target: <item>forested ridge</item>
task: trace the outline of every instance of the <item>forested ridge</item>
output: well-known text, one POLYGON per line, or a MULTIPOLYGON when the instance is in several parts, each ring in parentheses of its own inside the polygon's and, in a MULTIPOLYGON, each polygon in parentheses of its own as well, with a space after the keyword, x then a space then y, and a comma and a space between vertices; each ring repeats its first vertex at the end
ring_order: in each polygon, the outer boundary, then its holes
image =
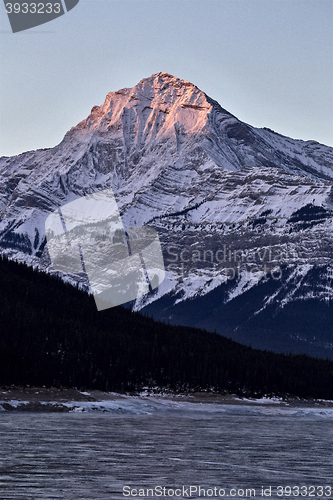
POLYGON ((120 306, 98 312, 93 297, 58 279, 2 257, 0 261, 0 385, 24 385, 73 387, 121 392, 138 390, 148 386, 180 391, 209 389, 223 393, 227 392, 250 396, 270 394, 333 399, 333 361, 312 358, 304 355, 286 355, 257 350, 237 343, 218 334, 188 327, 173 326, 157 322, 150 318, 120 306))

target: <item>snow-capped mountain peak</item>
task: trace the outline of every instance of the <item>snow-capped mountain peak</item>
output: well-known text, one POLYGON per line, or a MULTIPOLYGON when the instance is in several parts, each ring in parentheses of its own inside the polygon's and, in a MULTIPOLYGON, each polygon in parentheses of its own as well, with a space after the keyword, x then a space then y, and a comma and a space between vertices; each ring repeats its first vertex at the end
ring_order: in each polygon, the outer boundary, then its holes
POLYGON ((207 115, 212 111, 212 105, 208 100, 206 95, 195 86, 189 82, 176 78, 169 74, 160 72, 142 80, 132 88, 125 88, 107 94, 105 101, 101 106, 94 106, 89 116, 70 131, 68 135, 72 137, 73 133, 80 131, 92 136, 95 132, 100 133, 111 131, 125 134, 131 123, 136 123, 138 135, 136 139, 146 143, 156 138, 158 140, 175 135, 175 128, 191 134, 199 132, 207 125, 207 115))
MULTIPOLYGON (((223 289, 223 303, 230 304, 249 293, 256 295, 254 285, 263 283, 260 273, 245 274, 255 263, 262 267, 267 255, 274 255, 269 263, 269 272, 282 264, 287 267, 288 286, 269 288, 251 311, 258 316, 278 300, 284 305, 302 298, 308 300, 311 294, 318 300, 332 300, 331 278, 333 225, 332 214, 333 148, 310 141, 294 140, 267 129, 258 129, 240 121, 194 85, 166 73, 160 72, 142 80, 135 86, 108 93, 102 105, 93 107, 88 117, 70 130, 55 148, 28 152, 12 158, 0 158, 0 246, 8 255, 50 269, 45 238, 45 218, 57 208, 86 194, 112 188, 124 226, 150 224, 158 231, 167 267, 167 278, 156 293, 137 302, 136 308, 149 307, 167 299, 176 307, 223 289), (229 258, 221 263, 215 259, 216 255, 234 255, 235 251, 251 266, 240 268, 232 284, 227 278, 227 287, 223 276, 229 258), (321 272, 313 275, 315 266, 323 266, 321 272), (247 255, 254 255, 254 263, 247 262, 247 255), (314 277, 321 282, 311 287, 314 277), (203 260, 204 251, 208 259, 203 260)), ((234 261, 229 268, 236 269, 239 262, 234 261)))

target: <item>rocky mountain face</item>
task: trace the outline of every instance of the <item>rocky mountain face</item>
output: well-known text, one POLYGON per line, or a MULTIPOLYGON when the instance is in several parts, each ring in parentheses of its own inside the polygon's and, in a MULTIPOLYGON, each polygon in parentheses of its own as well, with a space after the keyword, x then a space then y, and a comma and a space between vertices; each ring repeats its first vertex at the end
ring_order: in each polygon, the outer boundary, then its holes
MULTIPOLYGON (((192 84, 165 73, 158 73, 141 81, 134 87, 109 93, 101 106, 94 106, 89 116, 66 134, 62 142, 54 148, 29 152, 13 157, 0 159, 0 250, 13 258, 37 265, 52 272, 45 237, 45 220, 52 211, 75 198, 112 187, 124 226, 148 225, 159 231, 167 277, 156 291, 139 299, 131 306, 153 314, 157 319, 215 330, 244 343, 277 351, 303 352, 322 357, 333 357, 333 148, 315 142, 290 139, 267 129, 255 128, 240 121, 192 84)), ((85 282, 84 276, 65 276, 67 280, 85 282)))

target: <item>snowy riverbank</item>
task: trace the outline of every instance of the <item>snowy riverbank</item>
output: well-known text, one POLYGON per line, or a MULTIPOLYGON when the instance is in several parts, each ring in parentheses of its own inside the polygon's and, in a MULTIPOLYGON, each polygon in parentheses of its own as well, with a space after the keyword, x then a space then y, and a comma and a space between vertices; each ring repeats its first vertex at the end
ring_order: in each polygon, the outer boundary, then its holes
POLYGON ((224 405, 247 405, 263 407, 310 408, 316 409, 325 408, 333 408, 333 401, 282 397, 243 398, 231 394, 225 395, 208 392, 184 393, 174 393, 148 389, 136 394, 122 394, 98 391, 96 390, 82 391, 72 389, 21 387, 2 387, 0 391, 0 411, 60 412, 103 412, 112 413, 147 414, 162 410, 169 411, 180 409, 188 409, 194 405, 211 405, 212 409, 224 405))

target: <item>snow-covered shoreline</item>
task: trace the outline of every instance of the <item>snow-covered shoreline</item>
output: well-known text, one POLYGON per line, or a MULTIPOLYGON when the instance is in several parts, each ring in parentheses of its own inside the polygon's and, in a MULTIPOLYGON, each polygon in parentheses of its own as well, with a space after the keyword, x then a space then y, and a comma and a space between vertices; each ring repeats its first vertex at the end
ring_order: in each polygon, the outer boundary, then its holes
POLYGON ((0 412, 14 411, 45 412, 99 412, 119 414, 150 414, 159 411, 190 410, 196 410, 204 406, 211 409, 218 408, 225 405, 266 407, 319 409, 324 408, 333 408, 333 401, 318 399, 304 399, 293 397, 272 397, 266 396, 258 398, 241 397, 231 394, 219 394, 211 392, 181 393, 167 392, 156 388, 152 390, 146 390, 133 394, 123 394, 98 391, 99 390, 83 391, 72 389, 21 387, 5 387, 0 389, 0 412))

